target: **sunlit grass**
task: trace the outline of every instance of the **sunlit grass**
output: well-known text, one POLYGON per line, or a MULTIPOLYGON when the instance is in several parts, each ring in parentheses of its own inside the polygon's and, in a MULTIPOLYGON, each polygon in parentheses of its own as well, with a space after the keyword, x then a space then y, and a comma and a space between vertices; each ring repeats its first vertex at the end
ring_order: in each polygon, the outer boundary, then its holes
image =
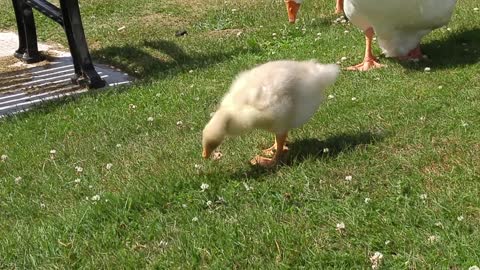
MULTIPOLYGON (((227 141, 220 147, 224 157, 217 162, 201 160, 201 132, 211 113, 237 73, 265 61, 277 59, 315 59, 327 63, 340 61, 343 67, 362 60, 364 37, 353 25, 334 23, 334 1, 305 1, 297 25, 288 25, 283 1, 160 1, 81 1, 85 29, 95 60, 118 66, 139 79, 133 86, 92 93, 43 106, 24 114, 0 120, 0 155, 5 155, 0 165, 0 268, 112 268, 237 268, 275 269, 280 268, 371 268, 370 258, 376 251, 383 254, 382 267, 394 269, 412 268, 463 269, 480 264, 480 198, 480 155, 480 113, 480 46, 479 13, 472 9, 478 4, 472 0, 459 1, 451 23, 427 36, 422 45, 429 61, 407 64, 380 58, 389 67, 364 73, 344 72, 328 93, 331 97, 304 127, 293 131, 287 164, 274 170, 251 169, 247 160, 271 143, 271 134, 257 132, 227 141), (189 35, 175 38, 175 31, 186 29, 189 35), (336 229, 343 222, 345 229, 336 229)), ((38 15, 37 20, 40 39, 66 44, 59 26, 38 15)), ((0 29, 14 29, 14 17, 9 0, 0 0, 0 29)))

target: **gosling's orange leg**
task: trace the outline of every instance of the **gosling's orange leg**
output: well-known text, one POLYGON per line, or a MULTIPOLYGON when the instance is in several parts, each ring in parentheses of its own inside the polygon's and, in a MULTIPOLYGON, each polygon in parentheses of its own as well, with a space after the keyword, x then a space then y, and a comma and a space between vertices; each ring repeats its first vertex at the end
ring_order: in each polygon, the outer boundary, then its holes
POLYGON ((365 56, 363 62, 357 65, 352 66, 347 68, 347 70, 367 71, 371 69, 376 68, 384 67, 386 65, 383 65, 377 62, 377 60, 373 54, 372 49, 372 40, 374 35, 374 31, 373 28, 369 28, 363 33, 365 34, 366 42, 365 56))
POLYGON ((342 14, 343 12, 343 4, 344 0, 336 0, 336 7, 335 14, 342 14))
POLYGON ((284 153, 284 148, 287 136, 287 133, 283 134, 276 134, 275 140, 276 150, 272 158, 268 158, 261 156, 258 155, 249 162, 253 165, 260 165, 258 166, 269 168, 274 166, 279 162, 282 157, 284 153))
MULTIPOLYGON (((277 138, 273 138, 275 139, 275 143, 270 147, 262 150, 262 154, 266 156, 271 157, 275 154, 277 146, 276 139, 277 138)), ((289 149, 287 145, 288 143, 288 141, 285 141, 285 144, 283 148, 284 151, 288 151, 289 149)))

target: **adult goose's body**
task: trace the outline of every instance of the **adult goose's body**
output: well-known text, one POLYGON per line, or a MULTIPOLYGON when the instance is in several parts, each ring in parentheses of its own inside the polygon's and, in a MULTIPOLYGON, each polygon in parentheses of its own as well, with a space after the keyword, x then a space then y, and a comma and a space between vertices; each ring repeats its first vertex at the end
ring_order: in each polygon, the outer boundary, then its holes
POLYGON ((351 22, 365 32, 366 40, 366 45, 365 60, 360 64, 349 68, 351 69, 364 70, 381 66, 376 60, 371 51, 371 42, 374 34, 377 35, 378 42, 384 54, 388 57, 397 57, 402 59, 409 58, 419 58, 422 56, 419 45, 421 39, 431 31, 448 23, 450 19, 457 0, 350 0, 345 0, 344 5, 344 12, 351 22))

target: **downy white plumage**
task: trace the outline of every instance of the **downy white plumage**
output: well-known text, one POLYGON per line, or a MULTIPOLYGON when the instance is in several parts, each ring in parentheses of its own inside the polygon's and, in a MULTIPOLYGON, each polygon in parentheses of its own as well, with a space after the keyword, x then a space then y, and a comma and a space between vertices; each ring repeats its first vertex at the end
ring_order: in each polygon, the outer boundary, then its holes
POLYGON ((274 133, 276 137, 275 145, 265 151, 276 150, 272 159, 259 156, 255 157, 251 162, 267 167, 275 165, 282 156, 288 131, 302 125, 312 117, 325 97, 325 89, 336 81, 339 71, 339 66, 332 64, 325 65, 312 61, 289 61, 285 60, 269 62, 242 73, 237 76, 228 92, 223 98, 218 109, 203 130, 203 157, 208 158, 227 136, 233 136, 242 134, 254 129, 263 129, 274 133))

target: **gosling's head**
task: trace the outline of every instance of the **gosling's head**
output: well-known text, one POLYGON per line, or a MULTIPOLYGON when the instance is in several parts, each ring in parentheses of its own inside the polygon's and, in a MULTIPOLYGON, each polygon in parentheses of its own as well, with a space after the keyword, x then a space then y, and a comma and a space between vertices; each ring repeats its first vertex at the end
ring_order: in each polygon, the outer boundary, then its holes
POLYGON ((227 134, 227 129, 229 117, 226 113, 221 111, 217 111, 209 122, 205 127, 203 131, 202 138, 202 144, 203 148, 202 155, 203 158, 208 159, 216 148, 222 143, 224 139, 227 134))

